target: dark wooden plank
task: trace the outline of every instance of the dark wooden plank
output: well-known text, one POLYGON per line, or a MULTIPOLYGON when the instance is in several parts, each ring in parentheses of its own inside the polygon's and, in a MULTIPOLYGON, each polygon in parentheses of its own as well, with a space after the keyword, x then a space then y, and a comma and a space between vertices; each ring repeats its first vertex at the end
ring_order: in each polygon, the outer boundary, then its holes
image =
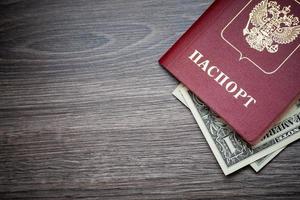
POLYGON ((64 0, 41 1, 33 0, 1 0, 0 5, 0 163, 0 199, 176 199, 297 199, 300 194, 300 143, 295 143, 278 156, 274 161, 258 174, 247 168, 227 177, 223 175, 189 111, 170 95, 178 82, 158 65, 157 61, 162 54, 191 24, 210 4, 211 0, 142 1, 134 0, 128 1, 64 0))

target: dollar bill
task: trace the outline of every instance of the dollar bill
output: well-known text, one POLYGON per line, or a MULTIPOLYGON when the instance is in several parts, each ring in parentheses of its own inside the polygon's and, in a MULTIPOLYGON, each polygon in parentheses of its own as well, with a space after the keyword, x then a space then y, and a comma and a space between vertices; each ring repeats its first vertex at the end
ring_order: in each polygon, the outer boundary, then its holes
POLYGON ((257 172, 258 172, 263 168, 275 157, 286 148, 284 147, 282 148, 281 148, 275 151, 260 159, 259 159, 249 165, 257 172))
MULTIPOLYGON (((269 154, 262 158, 257 160, 250 164, 251 167, 257 172, 261 170, 263 168, 274 158, 282 151, 285 147, 284 147, 269 154)), ((180 91, 180 89, 184 87, 182 84, 179 84, 176 88, 172 93, 179 101, 187 107, 189 107, 188 106, 185 100, 180 91)))
POLYGON ((271 153, 284 147, 300 138, 300 112, 298 111, 291 116, 297 126, 295 126, 291 129, 286 129, 275 134, 276 136, 272 138, 272 139, 257 147, 253 148, 245 142, 220 118, 213 112, 191 92, 187 90, 184 86, 180 91, 185 100, 209 145, 217 160, 224 174, 227 175, 232 173, 259 159, 264 157, 271 153))
POLYGON ((253 147, 257 147, 260 146, 276 137, 277 133, 290 130, 291 130, 299 125, 298 124, 299 119, 297 120, 295 120, 294 115, 295 114, 300 111, 300 98, 291 108, 287 110, 275 124, 268 130, 266 134, 258 144, 253 147))

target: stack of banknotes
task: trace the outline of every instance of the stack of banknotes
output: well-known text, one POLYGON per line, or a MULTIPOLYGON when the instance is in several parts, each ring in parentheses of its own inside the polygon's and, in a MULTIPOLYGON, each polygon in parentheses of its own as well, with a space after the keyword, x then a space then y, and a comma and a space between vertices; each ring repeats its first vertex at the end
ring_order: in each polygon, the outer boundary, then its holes
POLYGON ((179 84, 173 93, 176 98, 189 108, 201 130, 201 131, 210 147, 220 166, 224 174, 227 175, 232 173, 248 165, 250 165, 257 173, 265 166, 277 155, 290 144, 294 142, 300 138, 300 100, 293 105, 269 130, 261 141, 254 146, 251 146, 244 141, 236 134, 234 130, 191 92, 183 85, 179 84))

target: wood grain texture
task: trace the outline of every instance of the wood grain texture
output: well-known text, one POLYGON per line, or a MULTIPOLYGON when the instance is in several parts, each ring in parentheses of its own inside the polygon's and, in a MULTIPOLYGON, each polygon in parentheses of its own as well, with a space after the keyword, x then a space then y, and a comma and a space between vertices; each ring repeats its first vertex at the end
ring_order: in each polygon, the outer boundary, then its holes
POLYGON ((300 199, 300 143, 295 143, 285 150, 262 171, 258 175, 248 167, 228 177, 224 176, 189 111, 170 94, 178 82, 157 64, 157 60, 210 4, 212 0, 128 0, 26 0, 0 0, 0 199, 169 199, 300 199))

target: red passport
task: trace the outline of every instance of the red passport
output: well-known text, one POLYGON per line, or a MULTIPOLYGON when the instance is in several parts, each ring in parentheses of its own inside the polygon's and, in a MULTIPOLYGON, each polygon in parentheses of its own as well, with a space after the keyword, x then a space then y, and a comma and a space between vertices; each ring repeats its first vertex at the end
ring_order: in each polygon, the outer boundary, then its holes
POLYGON ((299 20, 300 14, 299 0, 216 0, 207 10, 160 59, 159 63, 184 84, 228 123, 232 126, 243 139, 251 144, 257 143, 264 135, 273 122, 277 119, 300 94, 300 24, 299 20))

